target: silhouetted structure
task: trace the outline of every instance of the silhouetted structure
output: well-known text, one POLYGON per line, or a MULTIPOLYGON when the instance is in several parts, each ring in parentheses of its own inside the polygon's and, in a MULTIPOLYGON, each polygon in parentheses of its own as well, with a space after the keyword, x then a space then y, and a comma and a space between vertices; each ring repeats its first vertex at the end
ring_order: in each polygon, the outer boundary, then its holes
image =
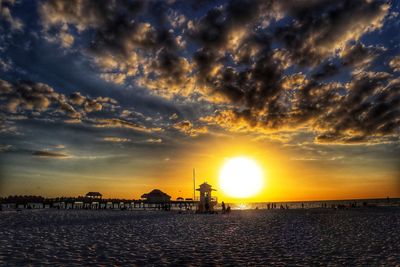
POLYGON ((200 192, 200 199, 198 207, 198 212, 211 212, 213 211, 213 207, 217 204, 217 200, 216 198, 212 198, 211 193, 213 191, 217 191, 214 189, 212 189, 212 186, 205 182, 206 183, 201 184, 198 189, 195 189, 200 192))
POLYGON ((110 209, 126 210, 145 209, 161 209, 165 210, 178 209, 192 210, 192 208, 197 207, 198 201, 192 200, 178 200, 172 201, 168 195, 161 192, 163 194, 161 198, 154 198, 152 193, 148 202, 147 199, 134 200, 136 199, 110 199, 98 198, 97 193, 95 198, 85 196, 69 197, 46 198, 39 196, 10 196, 3 198, 0 197, 0 210, 11 210, 34 209, 46 209, 50 208, 61 209, 89 209, 93 210, 110 209))
POLYGON ((155 189, 150 192, 151 193, 144 194, 140 197, 145 200, 149 203, 161 203, 170 202, 171 196, 170 196, 167 194, 158 189, 155 189))
POLYGON ((102 198, 102 194, 98 192, 88 192, 86 195, 86 197, 91 198, 100 199, 102 198))

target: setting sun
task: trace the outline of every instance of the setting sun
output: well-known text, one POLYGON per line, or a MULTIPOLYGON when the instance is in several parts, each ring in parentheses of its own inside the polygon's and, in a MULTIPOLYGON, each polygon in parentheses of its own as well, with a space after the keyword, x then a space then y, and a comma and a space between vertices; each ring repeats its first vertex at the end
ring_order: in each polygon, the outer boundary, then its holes
POLYGON ((263 173, 261 169, 257 163, 253 160, 245 157, 235 157, 237 158, 232 158, 226 161, 222 168, 220 172, 219 179, 220 187, 223 191, 223 192, 232 197, 239 198, 247 198, 253 196, 260 191, 263 185, 263 173))

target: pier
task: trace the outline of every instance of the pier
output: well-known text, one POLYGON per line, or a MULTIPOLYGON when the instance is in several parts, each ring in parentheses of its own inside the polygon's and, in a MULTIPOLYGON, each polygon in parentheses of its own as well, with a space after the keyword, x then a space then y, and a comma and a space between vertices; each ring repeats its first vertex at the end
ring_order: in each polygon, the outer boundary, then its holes
POLYGON ((156 201, 144 199, 137 200, 133 199, 105 199, 85 197, 71 197, 47 198, 31 196, 14 196, 0 199, 1 206, 1 210, 12 210, 35 209, 81 209, 100 210, 104 209, 123 210, 196 210, 199 201, 191 199, 184 199, 164 201, 156 201))

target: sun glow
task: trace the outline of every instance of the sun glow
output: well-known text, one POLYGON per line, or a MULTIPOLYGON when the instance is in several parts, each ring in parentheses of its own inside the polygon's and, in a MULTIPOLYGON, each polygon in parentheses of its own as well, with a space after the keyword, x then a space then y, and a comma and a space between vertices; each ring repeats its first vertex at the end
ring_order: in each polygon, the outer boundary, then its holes
POLYGON ((230 159, 226 161, 222 168, 220 172, 219 179, 219 184, 224 193, 232 197, 239 198, 247 198, 253 196, 259 192, 262 188, 263 184, 263 174, 261 169, 257 163, 253 160, 245 157, 236 157, 230 159))

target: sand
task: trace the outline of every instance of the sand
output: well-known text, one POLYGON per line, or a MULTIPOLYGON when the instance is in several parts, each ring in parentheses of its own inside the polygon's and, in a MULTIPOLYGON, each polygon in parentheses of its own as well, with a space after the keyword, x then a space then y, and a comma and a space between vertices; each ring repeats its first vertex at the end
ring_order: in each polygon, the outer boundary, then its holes
POLYGON ((115 265, 162 266, 166 265, 183 266, 204 266, 227 265, 236 266, 297 265, 400 266, 400 207, 380 207, 343 210, 320 209, 300 210, 260 210, 234 211, 228 215, 209 215, 179 214, 175 212, 146 211, 78 210, 27 210, 20 212, 0 212, 0 266, 40 265, 61 266, 115 265))

